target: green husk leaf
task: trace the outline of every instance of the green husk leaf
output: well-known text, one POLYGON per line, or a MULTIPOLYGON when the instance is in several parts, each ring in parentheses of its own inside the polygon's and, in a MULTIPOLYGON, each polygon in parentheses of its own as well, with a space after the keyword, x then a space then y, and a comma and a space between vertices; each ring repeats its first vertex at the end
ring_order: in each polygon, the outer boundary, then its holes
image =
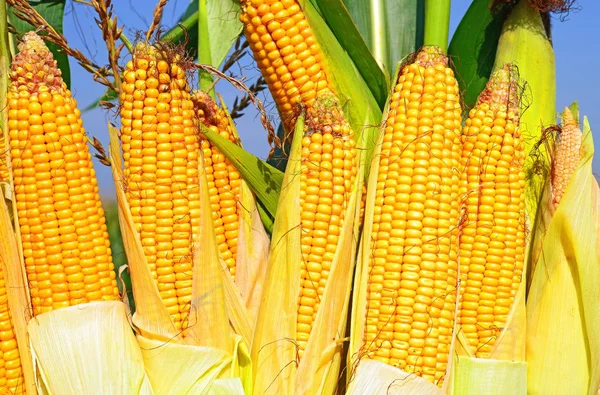
POLYGON ((208 139, 220 150, 240 173, 268 213, 270 217, 274 218, 277 210, 279 192, 283 182, 283 173, 273 167, 220 135, 204 127, 203 132, 208 139))
POLYGON ((324 20, 310 1, 305 1, 303 10, 323 53, 325 61, 328 81, 333 85, 336 94, 342 105, 347 118, 352 128, 356 133, 356 140, 366 140, 368 149, 372 149, 375 139, 377 128, 372 126, 378 124, 381 118, 381 110, 365 81, 355 67, 349 56, 341 46, 324 20))
POLYGON ((443 53, 447 52, 449 30, 450 14, 450 10, 451 0, 425 0, 424 45, 431 45, 439 47, 443 53))
POLYGON ((465 356, 456 356, 454 383, 451 394, 470 395, 477 395, 481 394, 492 395, 498 395, 511 394, 518 395, 527 393, 527 364, 524 362, 519 362, 503 360, 474 358, 465 356))
MULTIPOLYGON (((48 23, 55 30, 59 33, 63 34, 63 19, 66 2, 66 0, 54 0, 50 1, 34 0, 29 3, 48 23)), ((70 69, 68 56, 61 50, 59 46, 46 40, 46 44, 52 53, 60 68, 63 80, 69 89, 70 87, 70 69)), ((17 35, 11 34, 12 44, 13 48, 17 48, 17 41, 24 33, 37 30, 36 28, 20 19, 16 16, 12 7, 9 7, 8 20, 15 28, 18 33, 17 35)), ((44 37, 44 31, 38 32, 43 39, 44 37)))
POLYGON ((453 36, 448 49, 448 53, 453 61, 452 66, 455 71, 462 92, 465 105, 469 109, 474 106, 480 93, 484 88, 492 72, 498 44, 504 20, 509 7, 501 7, 493 14, 490 10, 493 0, 474 0, 460 22, 453 36))
POLYGON ((371 53, 366 43, 352 19, 342 0, 322 0, 318 2, 311 0, 317 6, 330 29, 334 34, 341 46, 348 54, 369 88, 373 96, 381 108, 385 105, 389 82, 389 78, 381 68, 371 53))
MULTIPOLYGON (((530 223, 535 223, 539 204, 547 178, 548 158, 539 154, 535 146, 541 139, 542 133, 545 127, 552 125, 556 122, 556 89, 554 51, 546 33, 540 13, 529 5, 528 0, 521 0, 514 8, 504 23, 498 45, 494 67, 494 71, 506 63, 513 63, 518 69, 520 80, 526 84, 522 99, 524 111, 521 115, 520 128, 522 133, 526 158, 525 168, 526 174, 526 210, 530 223)), ((529 230, 534 232, 535 228, 529 230)))
POLYGON ((597 335, 600 331, 600 313, 597 308, 600 297, 600 273, 598 249, 589 247, 596 245, 598 238, 598 186, 592 172, 594 145, 591 130, 587 118, 584 118, 583 143, 585 154, 579 167, 571 179, 560 203, 552 215, 550 187, 544 189, 543 202, 545 215, 540 215, 536 236, 540 241, 541 251, 533 256, 538 256, 527 300, 527 333, 528 393, 567 393, 596 394, 600 385, 600 340, 597 335))
MULTIPOLYGON (((369 1, 359 0, 344 0, 345 4, 367 45, 376 60, 383 67, 385 75, 394 72, 397 63, 408 55, 415 52, 423 45, 424 23, 424 0, 373 0, 369 1), (402 34, 398 34, 398 27, 401 27, 402 34)), ((385 97, 384 102, 380 102, 382 109, 385 104, 385 97)))
MULTIPOLYGON (((206 2, 206 30, 210 35, 210 50, 211 60, 209 64, 215 67, 219 67, 223 62, 232 46, 242 30, 242 25, 239 20, 240 4, 238 0, 201 0, 206 2)), ((176 44, 187 43, 187 49, 194 56, 198 56, 198 42, 199 0, 192 0, 186 10, 180 18, 177 25, 172 28, 163 35, 162 39, 176 44)))

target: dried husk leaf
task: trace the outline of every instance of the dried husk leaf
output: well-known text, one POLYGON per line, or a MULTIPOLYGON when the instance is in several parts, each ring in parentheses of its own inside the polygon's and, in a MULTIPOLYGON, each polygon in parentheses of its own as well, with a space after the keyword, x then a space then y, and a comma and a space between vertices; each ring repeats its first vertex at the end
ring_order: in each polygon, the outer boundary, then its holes
MULTIPOLYGON (((600 272, 597 240, 598 212, 598 202, 595 196, 597 185, 592 172, 592 161, 594 148, 591 131, 587 118, 584 119, 583 142, 585 153, 580 166, 574 174, 560 203, 552 215, 540 219, 548 222, 543 227, 547 232, 537 234, 542 240, 527 299, 527 321, 528 393, 535 394, 560 393, 596 394, 600 384, 600 340, 597 335, 600 331, 600 312, 597 307, 600 296, 600 272)), ((550 190, 546 188, 543 201, 546 206, 552 204, 550 190)))
POLYGON ((425 379, 415 375, 410 374, 379 361, 373 360, 365 360, 360 363, 349 385, 346 395, 360 395, 364 394, 381 395, 441 395, 445 392, 435 385, 425 379))
MULTIPOLYGON (((181 332, 177 331, 161 299, 149 269, 123 190, 119 186, 119 180, 123 179, 117 131, 109 125, 111 141, 110 152, 113 175, 115 180, 121 230, 131 272, 134 297, 144 303, 138 303, 132 321, 138 333, 138 339, 143 348, 149 376, 151 383, 172 383, 184 392, 191 391, 195 393, 196 388, 211 388, 217 378, 231 378, 251 369, 251 364, 243 351, 251 336, 251 322, 239 293, 223 261, 219 260, 208 199, 208 190, 203 166, 199 165, 200 193, 202 212, 197 240, 201 240, 193 256, 192 308, 190 312, 189 327, 181 332), (180 369, 164 369, 176 365, 171 359, 171 353, 147 354, 159 346, 172 347, 179 360, 191 360, 207 352, 215 355, 219 352, 227 356, 229 362, 223 366, 236 366, 231 369, 224 369, 221 362, 211 368, 200 371, 189 363, 180 369), (194 376, 199 373, 209 372, 213 369, 223 371, 218 375, 194 376), (155 347, 144 347, 149 342, 155 342, 155 347)), ((252 387, 250 374, 244 374, 243 388, 250 392, 252 387)))
POLYGON ((121 393, 146 395, 154 393, 144 369, 144 362, 140 348, 127 319, 125 305, 120 301, 103 301, 88 303, 59 309, 39 315, 30 321, 28 327, 32 352, 36 369, 40 371, 40 392, 52 394, 98 394, 121 393))

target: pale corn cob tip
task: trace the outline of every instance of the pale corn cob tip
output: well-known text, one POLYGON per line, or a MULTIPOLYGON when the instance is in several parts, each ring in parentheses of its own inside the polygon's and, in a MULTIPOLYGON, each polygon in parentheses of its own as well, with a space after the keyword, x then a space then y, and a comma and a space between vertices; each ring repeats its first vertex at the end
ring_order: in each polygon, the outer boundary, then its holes
POLYGON ((516 74, 516 70, 512 64, 507 63, 503 67, 492 74, 485 88, 478 98, 477 105, 484 103, 488 103, 491 111, 499 111, 508 112, 508 118, 518 126, 520 118, 519 113, 518 79, 516 74))
POLYGON ((552 167, 551 179, 552 191, 552 201, 555 207, 559 204, 567 188, 570 181, 578 166, 584 153, 582 142, 583 138, 582 133, 573 114, 567 106, 562 115, 562 127, 555 150, 555 155, 552 167))
POLYGON ((61 77, 61 72, 53 55, 44 42, 35 32, 28 32, 23 37, 18 46, 20 52, 13 59, 11 66, 11 78, 13 87, 18 87, 18 90, 26 90, 30 93, 34 93, 38 91, 41 86, 46 86, 52 90, 66 90, 66 86, 61 77))
POLYGON ((420 50, 416 55, 415 63, 425 68, 431 66, 438 64, 445 66, 443 67, 448 67, 448 58, 442 51, 439 47, 435 46, 423 46, 420 50))
POLYGON ((332 92, 328 91, 317 98, 313 105, 307 108, 306 117, 306 125, 308 129, 306 135, 310 135, 314 133, 331 133, 336 137, 342 137, 350 134, 350 126, 344 115, 338 99, 332 92))

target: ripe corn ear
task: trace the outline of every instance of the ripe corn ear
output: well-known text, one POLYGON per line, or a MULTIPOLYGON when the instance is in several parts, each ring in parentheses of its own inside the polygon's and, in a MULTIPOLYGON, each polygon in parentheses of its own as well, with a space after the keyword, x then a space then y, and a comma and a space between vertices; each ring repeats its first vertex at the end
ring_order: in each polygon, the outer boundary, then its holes
POLYGON ((461 139, 462 144, 460 193, 464 202, 462 208, 467 217, 460 234, 461 301, 459 311, 459 322, 474 355, 481 358, 489 357, 499 336, 507 324, 507 320, 524 274, 525 252, 525 195, 524 147, 519 126, 519 91, 513 66, 507 64, 501 69, 493 73, 485 89, 480 95, 475 107, 470 111, 461 139))
POLYGON ((245 34, 260 69, 268 85, 276 104, 287 133, 291 133, 295 123, 294 110, 297 104, 311 105, 316 98, 330 89, 321 51, 302 9, 297 0, 243 0, 240 19, 244 25, 245 34))
POLYGON ((562 127, 555 150, 551 171, 551 181, 553 205, 558 206, 565 192, 572 177, 580 163, 582 157, 584 153, 582 145, 583 137, 582 133, 571 111, 567 106, 564 110, 562 120, 562 127))
MULTIPOLYGON (((226 158, 224 154, 200 133, 200 145, 203 152, 205 170, 207 177, 215 233, 221 258, 225 261, 230 272, 235 279, 238 243, 238 235, 240 223, 239 207, 240 189, 242 181, 239 173, 236 169, 226 158)), ((238 143, 228 117, 225 113, 205 92, 195 91, 192 97, 199 122, 209 129, 219 134, 233 143, 238 143)))
POLYGON ((404 65, 396 77, 371 168, 362 243, 362 250, 356 279, 350 355, 354 363, 367 358, 375 359, 441 386, 445 383, 454 333, 454 322, 457 295, 459 206, 458 197, 461 111, 458 84, 445 56, 437 47, 424 47, 416 56, 414 62, 404 65))
POLYGON ((358 157, 354 137, 350 126, 344 117, 335 97, 330 93, 319 98, 313 107, 308 109, 306 124, 308 130, 302 138, 302 147, 300 183, 301 237, 302 256, 300 301, 298 310, 297 341, 299 358, 304 353, 324 291, 337 248, 350 195, 357 173, 358 157))
POLYGON ((51 53, 36 33, 27 33, 19 45, 20 53, 14 58, 11 69, 11 83, 8 95, 9 134, 17 210, 27 275, 34 315, 59 308, 99 300, 117 300, 118 294, 104 214, 80 112, 74 99, 64 83, 51 53))
POLYGON ((162 299, 177 329, 186 328, 192 289, 192 253, 198 231, 200 210, 198 164, 201 157, 193 104, 185 72, 181 67, 179 55, 174 55, 173 59, 168 59, 167 54, 160 50, 145 44, 139 44, 124 73, 121 96, 121 139, 123 152, 126 195, 137 231, 140 235, 146 258, 162 299))

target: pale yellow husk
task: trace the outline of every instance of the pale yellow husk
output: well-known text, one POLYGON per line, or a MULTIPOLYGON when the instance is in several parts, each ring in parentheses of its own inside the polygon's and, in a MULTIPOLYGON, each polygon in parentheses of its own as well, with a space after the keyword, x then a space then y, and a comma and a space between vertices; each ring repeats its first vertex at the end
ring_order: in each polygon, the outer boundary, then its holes
POLYGON ((537 258, 527 298, 527 321, 528 394, 596 394, 600 384, 600 312, 598 306, 600 299, 600 275, 598 249, 598 186, 592 172, 592 161, 594 150, 591 130, 585 118, 583 133, 585 153, 580 165, 573 176, 559 205, 553 213, 551 197, 548 187, 543 197, 543 208, 547 214, 540 216, 537 236, 541 250, 535 254, 537 258))
POLYGON ((39 315, 29 322, 28 329, 35 370, 39 371, 37 384, 39 393, 60 395, 77 394, 154 394, 144 368, 142 353, 128 322, 124 303, 120 301, 99 301, 59 309, 39 315))
MULTIPOLYGON (((296 125, 292 147, 279 199, 278 211, 275 221, 267 275, 252 346, 252 358, 254 365, 254 388, 256 394, 333 394, 338 384, 344 338, 351 288, 352 272, 357 240, 357 218, 361 190, 358 186, 362 178, 359 170, 349 202, 328 279, 317 315, 302 359, 298 362, 295 342, 298 305, 300 292, 301 266, 300 191, 301 137, 304 133, 304 117, 300 116, 296 125)), ((362 156, 359 166, 365 161, 362 156)))
POLYGON ((203 166, 199 165, 200 193, 202 211, 197 239, 202 241, 193 253, 192 300, 188 328, 181 332, 176 329, 161 299, 157 288, 153 280, 120 182, 123 178, 121 167, 120 152, 116 129, 109 126, 111 140, 110 153, 113 175, 115 179, 121 231, 131 273, 134 298, 138 301, 132 321, 142 348, 149 380, 157 393, 209 393, 215 388, 221 388, 220 379, 231 379, 239 384, 234 386, 248 393, 252 392, 251 365, 247 350, 252 331, 250 318, 238 290, 223 262, 219 259, 208 200, 208 189, 203 166), (207 359, 210 363, 190 363, 200 358, 207 359))
POLYGON ((366 360, 360 362, 346 393, 348 395, 361 395, 365 394, 378 395, 443 395, 444 393, 440 388, 425 379, 415 375, 410 374, 379 361, 373 360, 366 360))

